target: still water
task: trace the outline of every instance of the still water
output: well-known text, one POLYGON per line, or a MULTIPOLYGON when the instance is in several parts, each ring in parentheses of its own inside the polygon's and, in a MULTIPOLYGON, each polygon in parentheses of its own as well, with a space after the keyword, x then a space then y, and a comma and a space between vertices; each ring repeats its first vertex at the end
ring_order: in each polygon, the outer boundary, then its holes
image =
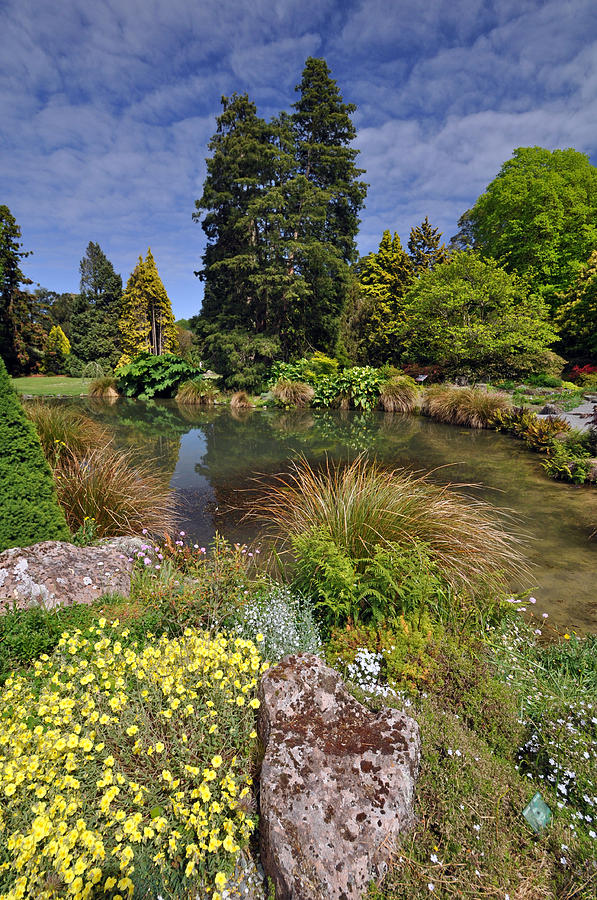
POLYGON ((597 535, 590 539, 597 526, 597 489, 555 482, 545 477, 538 457, 509 436, 438 424, 427 419, 374 412, 361 413, 324 410, 253 410, 234 415, 227 409, 181 410, 171 401, 147 402, 120 400, 112 405, 83 401, 62 401, 85 405, 85 411, 113 430, 117 445, 133 448, 167 473, 180 501, 180 528, 204 546, 217 530, 234 541, 251 541, 257 537, 255 526, 241 521, 257 474, 280 473, 299 452, 311 461, 352 458, 364 450, 385 464, 430 474, 430 479, 439 484, 470 485, 460 490, 510 512, 514 528, 527 534, 526 554, 534 567, 530 583, 512 588, 529 588, 536 599, 535 614, 549 613, 550 620, 569 628, 597 632, 597 535))

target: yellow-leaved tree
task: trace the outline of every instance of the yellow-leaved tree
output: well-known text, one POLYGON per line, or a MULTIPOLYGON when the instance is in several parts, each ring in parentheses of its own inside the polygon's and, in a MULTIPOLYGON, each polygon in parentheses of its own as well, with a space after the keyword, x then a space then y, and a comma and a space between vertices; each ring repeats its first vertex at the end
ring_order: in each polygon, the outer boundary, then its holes
POLYGON ((130 276, 122 300, 122 309, 119 325, 122 338, 123 353, 119 365, 127 364, 140 353, 147 352, 157 355, 174 352, 177 347, 177 331, 170 301, 158 272, 155 260, 149 248, 145 260, 140 256, 137 264, 130 276))

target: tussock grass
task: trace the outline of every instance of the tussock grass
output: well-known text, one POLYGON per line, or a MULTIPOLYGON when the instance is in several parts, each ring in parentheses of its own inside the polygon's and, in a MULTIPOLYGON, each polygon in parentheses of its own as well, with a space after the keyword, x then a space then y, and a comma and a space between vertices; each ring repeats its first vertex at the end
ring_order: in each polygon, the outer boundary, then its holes
POLYGON ((78 455, 82 455, 104 445, 108 439, 108 434, 97 422, 72 408, 46 403, 42 401, 32 401, 24 404, 25 413, 35 426, 46 458, 52 465, 66 450, 78 455))
POLYGON ((74 533, 82 526, 86 518, 94 518, 97 538, 124 535, 138 535, 145 529, 155 536, 174 530, 174 501, 167 482, 156 472, 155 468, 136 460, 132 452, 115 451, 109 444, 83 455, 71 452, 64 454, 54 474, 59 503, 63 509, 70 528, 74 533))
POLYGON ((253 408, 254 404, 246 391, 241 390, 233 394, 230 401, 230 407, 234 410, 240 410, 253 408))
POLYGON ((376 546, 393 542, 408 547, 422 541, 428 548, 430 556, 453 588, 474 594, 505 589, 510 577, 522 577, 528 571, 521 548, 523 536, 506 530, 505 523, 488 504, 456 492, 453 488, 464 489, 466 485, 435 486, 425 476, 400 469, 387 471, 363 455, 346 465, 327 463, 317 470, 304 457, 293 463, 289 473, 278 475, 253 502, 248 515, 264 522, 277 549, 282 552, 290 552, 292 537, 324 526, 335 542, 355 560, 373 557, 376 546))
POLYGON ((379 402, 382 409, 389 412, 412 413, 417 405, 419 397, 419 390, 413 379, 405 375, 396 375, 389 379, 381 388, 379 402))
POLYGON ((181 405, 194 406, 213 406, 220 393, 213 383, 209 381, 194 380, 188 380, 182 384, 179 388, 175 398, 177 403, 181 405))
POLYGON ((117 388, 117 380, 112 376, 103 376, 92 381, 89 387, 88 395, 95 399, 105 399, 112 400, 118 398, 119 394, 117 388))
POLYGON ((308 407, 311 403, 315 394, 314 388, 310 385, 304 382, 280 379, 272 389, 273 395, 278 402, 285 406, 301 408, 308 407))
POLYGON ((491 426, 497 412, 507 410, 510 405, 510 399, 507 394, 499 392, 489 392, 482 388, 439 385, 430 387, 425 393, 422 406, 422 412, 426 415, 441 422, 466 426, 473 428, 486 428, 491 426))

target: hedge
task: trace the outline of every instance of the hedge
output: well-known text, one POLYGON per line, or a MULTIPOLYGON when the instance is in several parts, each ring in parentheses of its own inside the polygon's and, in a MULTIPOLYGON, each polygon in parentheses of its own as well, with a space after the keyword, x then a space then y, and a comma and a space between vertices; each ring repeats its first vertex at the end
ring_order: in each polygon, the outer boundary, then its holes
POLYGON ((32 423, 26 417, 17 395, 12 386, 3 361, 0 361, 0 551, 17 546, 27 546, 43 540, 70 540, 71 536, 62 511, 58 505, 51 470, 44 456, 38 436, 32 423))

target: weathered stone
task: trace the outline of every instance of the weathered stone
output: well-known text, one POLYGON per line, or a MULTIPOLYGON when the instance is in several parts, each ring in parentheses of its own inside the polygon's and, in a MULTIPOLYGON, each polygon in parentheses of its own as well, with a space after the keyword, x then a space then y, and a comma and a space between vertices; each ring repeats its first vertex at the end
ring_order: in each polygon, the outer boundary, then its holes
POLYGON ((554 404, 548 403, 541 408, 540 415, 547 415, 552 416, 559 415, 560 411, 559 407, 554 404))
POLYGON ((593 483, 597 482, 597 458, 592 458, 587 461, 588 466, 587 475, 587 481, 593 483))
POLYGON ((0 612, 14 605, 21 610, 37 605, 47 609, 59 606, 69 606, 76 603, 90 603, 102 595, 111 594, 129 595, 132 564, 118 549, 110 546, 92 547, 80 547, 64 542, 46 541, 28 547, 9 549, 0 554, 0 612))
POLYGON ((275 883, 277 900, 360 900, 367 889, 368 883, 383 874, 398 835, 413 825, 414 788, 420 759, 420 735, 416 722, 398 710, 386 708, 374 714, 349 694, 337 673, 312 654, 300 654, 287 657, 265 673, 260 686, 259 734, 265 750, 260 779, 260 826, 261 856, 265 872, 275 883))

